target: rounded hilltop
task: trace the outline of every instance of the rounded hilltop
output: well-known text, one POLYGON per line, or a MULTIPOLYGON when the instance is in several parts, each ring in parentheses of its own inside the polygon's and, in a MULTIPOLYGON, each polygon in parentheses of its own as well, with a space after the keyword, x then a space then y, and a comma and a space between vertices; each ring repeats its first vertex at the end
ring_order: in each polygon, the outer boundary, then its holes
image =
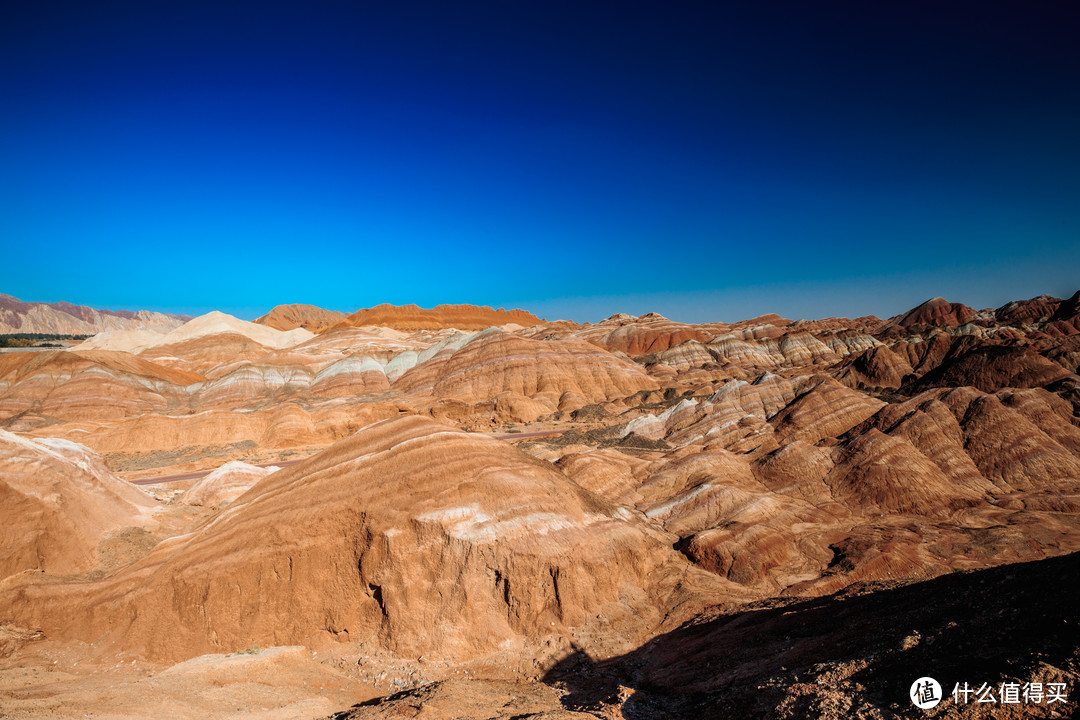
POLYGON ((516 325, 522 327, 530 327, 541 324, 545 321, 524 310, 518 309, 508 310, 486 306, 443 304, 427 310, 414 304, 399 306, 381 304, 371 308, 361 309, 347 316, 337 327, 382 326, 404 331, 437 330, 451 328, 462 330, 480 330, 495 326, 516 325))

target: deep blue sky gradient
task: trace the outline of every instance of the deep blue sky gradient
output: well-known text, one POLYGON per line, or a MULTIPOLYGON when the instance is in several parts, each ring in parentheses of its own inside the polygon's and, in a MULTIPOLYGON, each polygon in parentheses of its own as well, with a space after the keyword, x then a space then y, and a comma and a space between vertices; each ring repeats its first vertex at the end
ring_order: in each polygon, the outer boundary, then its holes
POLYGON ((28 300, 199 313, 218 308, 250 319, 281 302, 308 302, 345 311, 376 304, 465 302, 530 309, 544 316, 596 321, 612 312, 658 312, 683 321, 733 320, 773 311, 792 317, 898 313, 936 294, 982 308, 1041 293, 1068 295, 1080 288, 1080 16, 1071 3, 899 2, 736 3, 534 2, 461 3, 265 2, 39 2, 5 2, 0 19, 0 255, 6 270, 0 291, 28 300))

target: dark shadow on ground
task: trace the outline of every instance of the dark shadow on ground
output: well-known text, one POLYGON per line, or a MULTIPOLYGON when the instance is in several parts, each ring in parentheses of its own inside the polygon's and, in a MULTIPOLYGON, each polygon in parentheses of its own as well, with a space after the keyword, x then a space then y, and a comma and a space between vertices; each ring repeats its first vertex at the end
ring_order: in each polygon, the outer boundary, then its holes
POLYGON ((714 613, 656 638, 630 654, 596 662, 583 653, 575 653, 552 668, 543 679, 568 690, 564 707, 596 713, 630 695, 620 710, 627 720, 730 718, 961 717, 1055 717, 1070 717, 1080 712, 1080 554, 945 576, 905 585, 860 585, 826 598, 771 602, 736 612, 714 613), (991 685, 997 697, 1001 681, 1068 682, 1068 703, 1013 705, 956 705, 950 696, 954 684, 991 685), (933 676, 942 686, 945 700, 934 710, 919 710, 908 699, 909 686, 920 676, 933 676))

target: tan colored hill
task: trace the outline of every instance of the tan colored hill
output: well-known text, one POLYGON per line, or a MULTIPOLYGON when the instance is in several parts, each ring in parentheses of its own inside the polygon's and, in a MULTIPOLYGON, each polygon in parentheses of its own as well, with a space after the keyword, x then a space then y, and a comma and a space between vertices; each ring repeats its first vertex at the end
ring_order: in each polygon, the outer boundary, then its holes
POLYGON ((346 317, 342 324, 355 327, 370 326, 380 326, 409 331, 454 328, 460 330, 480 330, 494 326, 502 326, 510 324, 528 327, 541 324, 542 320, 526 311, 518 309, 511 310, 495 309, 485 306, 463 305, 441 305, 428 309, 413 305, 393 306, 386 303, 370 308, 360 310, 346 317))
POLYGON ((314 334, 302 328, 283 331, 265 325, 244 321, 222 312, 214 311, 195 318, 146 343, 149 337, 144 334, 111 334, 101 338, 92 338, 74 350, 94 348, 127 352, 144 352, 148 349, 168 346, 218 335, 238 335, 269 348, 280 349, 295 346, 312 338, 314 334))
POLYGON ((276 306, 266 314, 253 321, 279 330, 286 331, 301 328, 317 333, 321 332, 346 320, 346 314, 336 311, 324 309, 313 305, 305 304, 287 304, 276 306))
POLYGON ((167 368, 126 353, 97 350, 82 351, 56 351, 37 353, 11 353, 0 356, 0 424, 10 429, 31 429, 60 421, 128 417, 155 412, 164 412, 183 403, 191 388, 204 378, 196 374, 167 368))
POLYGON ((75 335, 91 335, 107 330, 147 330, 165 333, 191 319, 187 316, 166 314, 142 310, 136 311, 122 311, 100 310, 63 302, 53 303, 23 302, 9 295, 0 294, 0 334, 17 333, 33 333, 75 335))
POLYGON ((405 406, 397 403, 364 403, 357 406, 330 404, 309 410, 296 403, 284 402, 259 410, 245 411, 226 407, 176 415, 149 413, 123 418, 72 421, 41 427, 34 435, 60 437, 80 441, 105 456, 112 468, 134 477, 155 477, 197 470, 213 470, 229 459, 261 463, 301 458, 342 438, 375 421, 400 415, 405 406))
POLYGON ((598 653, 632 646, 667 622, 677 621, 703 597, 744 597, 738 587, 691 566, 671 548, 670 537, 635 515, 581 488, 549 465, 497 440, 471 435, 425 419, 406 417, 377 423, 304 462, 271 475, 222 513, 189 534, 161 544, 139 564, 97 583, 31 582, 0 593, 0 616, 42 629, 49 637, 92 640, 153 658, 179 660, 201 653, 258 645, 336 642, 389 650, 401 656, 464 660, 499 651, 544 652, 544 640, 557 636, 598 653), (587 627, 600 614, 607 618, 604 633, 587 627))
POLYGON ((49 438, 33 441, 0 429, 0 548, 0 580, 21 571, 36 570, 59 575, 89 570, 97 560, 99 544, 111 533, 124 527, 149 525, 152 500, 141 492, 113 476, 104 465, 101 457, 81 445, 66 440, 49 438))
POLYGON ((573 410, 585 404, 625 397, 640 391, 654 389, 657 385, 639 366, 615 356, 591 344, 577 340, 532 340, 498 330, 488 330, 454 343, 449 343, 435 354, 406 372, 394 383, 393 388, 407 393, 456 398, 471 402, 493 400, 506 392, 517 398, 529 398, 544 403, 549 413, 557 409, 573 410))
POLYGON ((248 490, 257 482, 279 468, 273 467, 261 467, 238 461, 231 461, 218 468, 197 482, 179 497, 177 501, 189 505, 216 508, 224 507, 248 490))
POLYGON ((701 327, 671 321, 656 313, 651 313, 638 317, 620 314, 611 317, 597 324, 578 331, 574 334, 607 349, 623 352, 631 356, 637 356, 664 351, 690 340, 705 342, 711 339, 716 333, 701 327))

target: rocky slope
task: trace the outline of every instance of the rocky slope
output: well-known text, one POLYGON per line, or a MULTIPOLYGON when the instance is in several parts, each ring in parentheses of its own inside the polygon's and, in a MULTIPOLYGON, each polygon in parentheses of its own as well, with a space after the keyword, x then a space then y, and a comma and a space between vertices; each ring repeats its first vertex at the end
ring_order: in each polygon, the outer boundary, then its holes
MULTIPOLYGON (((858 607, 853 627, 868 627, 904 613, 883 601, 841 602, 918 582, 930 592, 972 597, 968 571, 1053 559, 1080 550, 1080 293, 1067 299, 1042 296, 981 311, 936 298, 896 317, 794 321, 772 315, 735 323, 682 324, 656 315, 617 315, 595 324, 476 320, 473 310, 380 310, 386 323, 284 331, 214 313, 163 334, 103 334, 77 351, 0 355, 0 426, 17 432, 10 467, 39 463, 40 444, 77 442, 102 454, 94 472, 148 478, 180 474, 185 479, 156 489, 169 540, 131 552, 132 563, 69 578, 94 567, 93 541, 65 551, 73 569, 17 574, 0 585, 0 616, 18 645, 40 628, 59 645, 168 661, 257 645, 299 644, 334 658, 393 697, 355 711, 355 717, 394 717, 417 704, 448 715, 499 716, 489 703, 555 716, 573 710, 604 717, 691 717, 712 701, 740 713, 887 716, 896 709, 858 678, 884 649, 823 627, 824 617, 858 607), (572 673, 604 675, 610 667, 618 683, 578 689, 572 673), (788 610, 809 623, 807 643, 792 643, 788 610), (758 707, 740 688, 781 683, 758 707), (273 475, 229 461, 283 464, 273 475), (849 658, 825 651, 833 640, 856 649, 849 658), (709 662, 737 684, 710 681, 709 662), (479 704, 461 704, 481 669, 476 695, 479 704), (683 668, 681 677, 662 675, 662 663, 683 668), (202 480, 184 474, 221 468, 202 480)), ((44 549, 77 520, 35 524, 35 509, 20 499, 13 525, 44 549)), ((1045 668, 1009 669, 1017 678, 1073 677, 1064 654, 1045 668)), ((104 512, 94 538, 113 537, 131 518, 104 512)), ((1013 583, 1002 584, 1021 603, 1042 607, 1013 583)), ((958 604, 948 601, 944 622, 958 622, 958 604)), ((57 519, 72 509, 66 500, 50 510, 57 519)))
POLYGON ((314 643, 331 638, 410 656, 426 655, 462 661, 498 650, 527 647, 553 636, 600 651, 631 646, 659 627, 675 607, 709 598, 746 596, 732 585, 691 565, 671 549, 670 539, 640 517, 583 490, 549 465, 496 440, 476 437, 418 417, 379 422, 303 463, 268 476, 223 512, 190 534, 160 545, 142 561, 106 581, 75 586, 42 579, 0 595, 0 615, 24 626, 40 627, 52 638, 91 639, 109 635, 125 650, 135 649, 149 657, 174 660, 254 642, 263 645, 314 643), (587 625, 599 614, 605 615, 606 633, 598 634, 587 625))
POLYGON ((253 321, 278 330, 286 331, 301 328, 317 333, 327 329, 344 321, 347 317, 345 313, 321 308, 313 305, 303 304, 277 305, 266 314, 253 321))
POLYGON ((107 535, 121 527, 145 526, 150 522, 152 499, 114 476, 105 466, 101 457, 81 445, 60 439, 29 440, 0 429, 0 548, 0 579, 25 571, 45 572, 60 575, 85 571, 95 565, 99 545, 107 535))

